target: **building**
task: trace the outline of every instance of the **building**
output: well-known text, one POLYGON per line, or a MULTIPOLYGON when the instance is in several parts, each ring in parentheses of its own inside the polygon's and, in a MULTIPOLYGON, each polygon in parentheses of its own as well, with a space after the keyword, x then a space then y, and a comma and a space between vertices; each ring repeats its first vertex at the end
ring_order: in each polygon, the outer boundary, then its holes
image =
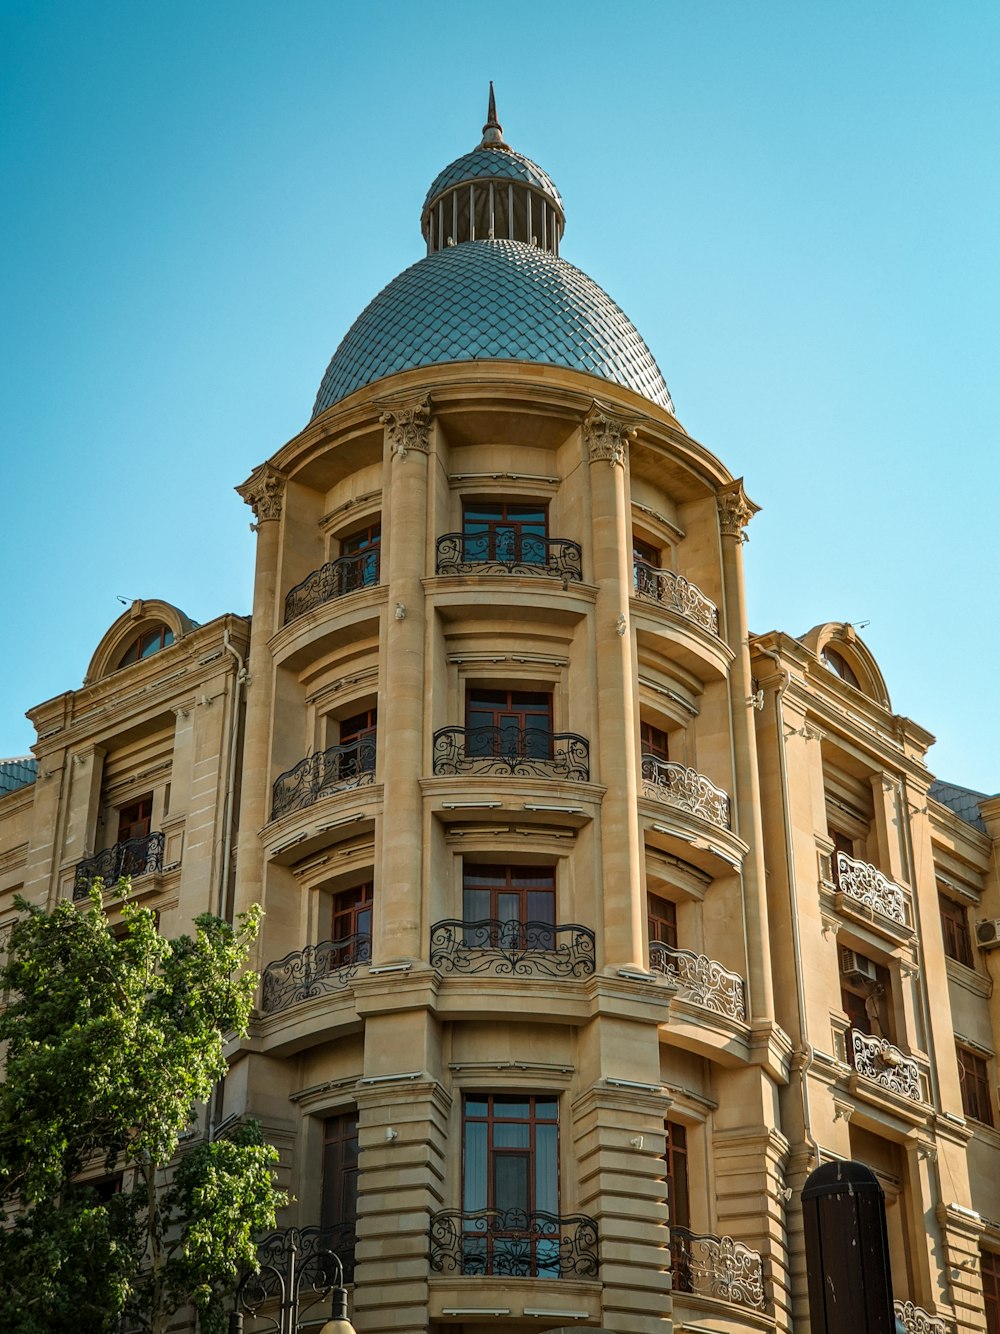
POLYGON ((254 511, 257 547, 252 625, 231 615, 197 627, 167 603, 136 603, 104 635, 83 687, 35 708, 36 760, 11 762, 0 798, 0 922, 16 889, 43 903, 126 869, 171 932, 206 908, 229 913, 263 903, 260 1003, 249 1039, 233 1045, 222 1114, 256 1116, 281 1151, 283 1179, 295 1196, 284 1223, 325 1228, 349 1262, 359 1331, 546 1331, 579 1324, 616 1332, 805 1330, 808 1326, 799 1192, 811 1169, 838 1156, 866 1161, 884 1184, 898 1308, 909 1331, 1000 1331, 1000 1139, 996 1093, 1000 1019, 991 970, 1000 938, 1000 800, 934 781, 923 760, 932 736, 893 711, 879 668, 851 625, 822 624, 800 638, 748 632, 741 547, 757 507, 724 465, 680 425, 655 359, 623 312, 561 254, 565 207, 547 173, 505 143, 492 100, 482 142, 438 174, 422 207, 426 255, 388 285, 354 323, 330 361, 309 424, 237 488, 254 511))

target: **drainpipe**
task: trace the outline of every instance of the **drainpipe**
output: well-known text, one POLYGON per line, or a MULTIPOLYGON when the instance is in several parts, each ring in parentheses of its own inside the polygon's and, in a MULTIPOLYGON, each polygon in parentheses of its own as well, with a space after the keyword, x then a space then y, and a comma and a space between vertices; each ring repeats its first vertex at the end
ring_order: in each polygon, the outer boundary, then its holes
POLYGON ((218 912, 219 917, 226 917, 233 832, 233 811, 235 792, 235 778, 237 754, 237 738, 240 714, 240 693, 249 683, 249 675, 244 660, 232 644, 228 627, 224 630, 223 648, 234 656, 238 665, 235 680, 232 708, 232 722, 229 752, 229 759, 224 811, 224 839, 219 891, 218 912))

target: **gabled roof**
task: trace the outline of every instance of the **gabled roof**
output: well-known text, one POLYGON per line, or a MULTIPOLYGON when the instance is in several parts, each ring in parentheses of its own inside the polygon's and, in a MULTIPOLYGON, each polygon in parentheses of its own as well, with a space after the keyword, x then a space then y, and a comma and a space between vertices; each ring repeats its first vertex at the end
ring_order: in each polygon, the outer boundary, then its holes
POLYGON ((986 827, 979 810, 979 802, 987 799, 989 795, 940 780, 934 780, 929 789, 930 796, 953 811, 960 819, 982 832, 986 833, 986 827))
POLYGON ((0 796, 4 795, 34 783, 37 777, 37 760, 33 757, 27 756, 0 760, 0 796))

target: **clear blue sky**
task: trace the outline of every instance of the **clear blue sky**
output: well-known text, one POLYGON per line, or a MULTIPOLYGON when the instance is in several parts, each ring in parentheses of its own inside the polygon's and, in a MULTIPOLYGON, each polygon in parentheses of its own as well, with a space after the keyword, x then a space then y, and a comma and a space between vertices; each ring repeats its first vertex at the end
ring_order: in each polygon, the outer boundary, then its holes
POLYGON ((80 683, 91 653, 125 598, 165 597, 199 620, 250 609, 254 540, 233 486, 304 425, 327 360, 357 313, 386 282, 420 255, 419 206, 436 171, 478 141, 491 77, 508 141, 551 172, 568 206, 563 254, 606 287, 638 325, 662 367, 685 427, 723 459, 762 507, 745 550, 752 627, 800 634, 821 620, 870 621, 863 633, 887 677, 894 707, 937 733, 931 764, 943 777, 991 792, 1000 787, 996 589, 997 430, 1000 5, 994 0, 669 0, 612 7, 605 3, 319 3, 314 0, 5 0, 0 5, 2 417, 6 528, 0 667, 0 756, 25 753, 33 737, 23 710, 80 683))

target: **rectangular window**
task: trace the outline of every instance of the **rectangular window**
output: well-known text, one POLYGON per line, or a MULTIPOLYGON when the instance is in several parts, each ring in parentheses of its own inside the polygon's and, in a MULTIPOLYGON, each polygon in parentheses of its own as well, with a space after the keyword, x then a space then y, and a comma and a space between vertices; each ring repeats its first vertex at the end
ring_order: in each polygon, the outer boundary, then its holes
POLYGON ((329 1246, 343 1261, 348 1282, 353 1273, 358 1189, 358 1112, 354 1110, 325 1119, 324 1126, 320 1224, 329 1246))
POLYGON ((640 749, 643 756, 647 755, 665 761, 669 758, 669 751, 668 734, 663 730, 647 722, 640 722, 640 749))
POLYGON ((545 691, 494 690, 474 687, 467 692, 466 722, 467 731, 466 754, 471 757, 508 756, 522 755, 534 759, 550 759, 552 755, 552 695, 545 691))
POLYGON ((966 909, 962 905, 943 894, 939 894, 939 907, 945 954, 968 968, 974 967, 973 956, 966 909))
POLYGON ((992 1251, 981 1250, 981 1271, 985 1305, 987 1334, 1000 1334, 1000 1254, 992 1251))
POLYGON ((966 1116, 989 1126, 993 1126, 994 1121, 988 1076, 988 1066, 986 1060, 960 1044, 956 1044, 963 1110, 966 1116))
POLYGON ((510 564, 546 564, 547 508, 544 503, 518 504, 484 501, 466 501, 463 506, 463 532, 464 560, 471 562, 510 564))
POLYGON ((661 943, 673 949, 678 947, 676 904, 650 892, 647 896, 647 915, 649 944, 661 943))
POLYGON ((664 1161, 666 1190, 673 1284, 676 1291, 691 1292, 693 1288, 691 1265, 690 1226, 690 1206, 688 1176, 688 1153, 685 1127, 677 1122, 665 1121, 666 1139, 664 1161))
POLYGON ((377 725, 377 708, 370 708, 339 721, 339 745, 351 748, 340 753, 337 762, 339 779, 346 779, 358 773, 372 772, 375 768, 377 725))
POLYGON ((374 523, 342 537, 339 542, 341 559, 347 558, 344 565, 340 567, 340 581, 339 594, 347 593, 359 588, 375 584, 379 582, 380 547, 381 529, 379 523, 374 523))
POLYGON ((558 1101, 553 1096, 524 1096, 468 1095, 464 1104, 463 1147, 463 1272, 521 1277, 559 1276, 559 1232, 552 1224, 559 1211, 558 1136, 558 1101))
POLYGON ((336 943, 343 942, 340 948, 331 954, 331 968, 338 968, 348 964, 368 961, 371 956, 371 944, 373 885, 368 882, 341 892, 334 896, 333 905, 331 940, 336 943))
POLYGON ((555 944, 553 928, 555 924, 555 873, 552 867, 509 866, 493 864, 475 865, 466 863, 463 868, 463 920, 465 924, 465 944, 473 948, 553 949, 555 944))
POLYGON ((834 884, 839 888, 839 874, 838 853, 842 853, 850 858, 854 859, 854 841, 839 830, 829 830, 830 836, 834 846, 832 858, 832 867, 834 884))
POLYGON ((120 809, 118 815, 118 842, 147 838, 150 832, 152 807, 152 794, 147 794, 120 809))

